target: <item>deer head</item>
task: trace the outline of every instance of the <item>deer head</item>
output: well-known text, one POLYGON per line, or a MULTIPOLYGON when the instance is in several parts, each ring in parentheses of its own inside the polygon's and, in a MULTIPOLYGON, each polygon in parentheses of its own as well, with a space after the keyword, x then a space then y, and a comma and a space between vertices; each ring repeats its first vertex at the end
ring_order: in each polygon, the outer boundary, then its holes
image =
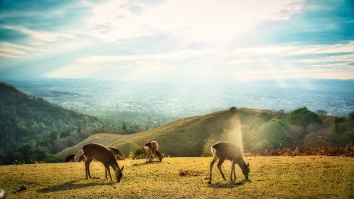
POLYGON ((249 164, 248 162, 247 166, 245 163, 245 167, 242 167, 242 171, 246 179, 248 179, 248 175, 250 171, 249 164))
POLYGON ((120 169, 118 166, 115 170, 115 171, 117 182, 121 182, 120 181, 123 175, 122 173, 124 168, 124 166, 120 169))

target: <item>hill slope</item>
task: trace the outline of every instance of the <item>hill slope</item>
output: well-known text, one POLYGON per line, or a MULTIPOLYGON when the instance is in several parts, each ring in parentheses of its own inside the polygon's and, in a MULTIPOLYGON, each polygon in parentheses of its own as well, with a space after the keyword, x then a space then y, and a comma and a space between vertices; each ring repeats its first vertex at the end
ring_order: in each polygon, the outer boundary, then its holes
POLYGON ((90 142, 96 142, 108 146, 112 146, 120 148, 126 155, 142 147, 145 142, 155 140, 159 143, 161 151, 166 155, 182 157, 195 156, 210 156, 210 146, 220 140, 233 142, 241 148, 255 152, 262 152, 284 147, 295 149, 295 147, 314 146, 344 146, 354 141, 354 119, 334 116, 320 116, 304 107, 289 113, 254 110, 243 108, 237 110, 237 113, 232 113, 231 109, 200 116, 191 117, 178 120, 148 131, 129 135, 99 134, 95 134, 82 142, 57 154, 61 158, 73 153, 79 155, 82 146, 90 142))
MULTIPOLYGON (((82 114, 69 110, 63 108, 57 105, 52 104, 40 98, 36 98, 25 94, 19 91, 14 87, 2 82, 0 85, 0 163, 8 164, 15 158, 19 161, 27 161, 32 155, 29 154, 30 150, 39 145, 44 146, 54 142, 62 132, 66 131, 69 129, 81 127, 96 127, 103 124, 102 121, 95 117, 82 114)), ((31 161, 37 158, 35 157, 31 157, 31 161)))
POLYGON ((75 146, 67 149, 56 155, 63 157, 72 153, 76 153, 81 150, 83 145, 90 142, 95 142, 103 144, 107 146, 114 146, 120 148, 125 154, 129 154, 129 152, 134 152, 143 146, 145 142, 155 140, 159 143, 161 151, 166 155, 175 156, 202 156, 204 146, 207 139, 214 135, 221 135, 228 129, 232 129, 236 128, 238 120, 238 115, 233 114, 228 111, 222 111, 205 115, 186 118, 175 121, 154 129, 144 132, 129 135, 97 134, 92 136, 75 146))

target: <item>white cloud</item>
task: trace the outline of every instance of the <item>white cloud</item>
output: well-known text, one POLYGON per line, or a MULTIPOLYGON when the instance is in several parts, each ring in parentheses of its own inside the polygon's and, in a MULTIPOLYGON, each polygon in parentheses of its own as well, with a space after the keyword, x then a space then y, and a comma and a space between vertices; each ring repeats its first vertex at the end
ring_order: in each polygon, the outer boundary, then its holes
POLYGON ((336 45, 293 46, 270 46, 250 48, 238 48, 231 51, 223 49, 218 49, 184 50, 166 53, 146 54, 137 54, 109 56, 89 56, 77 59, 77 61, 69 66, 51 73, 50 76, 67 76, 74 77, 75 75, 88 77, 97 73, 104 72, 111 76, 117 76, 123 72, 129 74, 129 80, 140 80, 148 74, 154 75, 155 78, 163 76, 170 77, 176 76, 200 79, 211 78, 241 80, 266 79, 307 78, 319 78, 322 76, 325 78, 347 79, 353 72, 352 62, 354 61, 354 53, 350 54, 342 54, 354 51, 350 48, 353 44, 352 42, 345 45, 336 45), (321 53, 335 53, 332 55, 323 57, 321 53), (295 54, 298 58, 292 58, 295 54))
POLYGON ((293 14, 301 12, 301 1, 295 0, 272 0, 271 2, 262 0, 254 1, 245 1, 225 0, 221 1, 207 0, 168 0, 162 3, 147 6, 143 7, 139 13, 131 11, 127 5, 129 1, 120 1, 110 0, 98 5, 94 5, 92 11, 93 15, 87 19, 88 26, 91 28, 90 34, 107 41, 117 41, 124 39, 161 34, 168 34, 180 37, 187 41, 201 40, 211 42, 223 43, 223 41, 244 35, 254 26, 263 21, 270 20, 282 20, 287 19, 293 14))
POLYGON ((11 58, 19 58, 24 57, 29 54, 27 53, 30 51, 36 50, 32 47, 27 46, 12 44, 13 43, 4 42, 0 42, 0 56, 11 58))
POLYGON ((309 78, 320 79, 352 79, 353 75, 354 75, 354 71, 347 72, 343 71, 344 72, 328 69, 316 69, 298 70, 294 69, 296 70, 252 70, 242 71, 236 72, 232 74, 234 80, 235 79, 236 79, 240 81, 255 80, 267 80, 271 79, 275 80, 290 79, 309 78))

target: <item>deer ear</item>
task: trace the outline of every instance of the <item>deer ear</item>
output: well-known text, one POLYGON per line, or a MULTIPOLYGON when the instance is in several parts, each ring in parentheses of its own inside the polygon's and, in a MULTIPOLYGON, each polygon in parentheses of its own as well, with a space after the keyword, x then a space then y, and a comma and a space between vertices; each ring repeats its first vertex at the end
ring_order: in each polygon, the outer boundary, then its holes
POLYGON ((249 167, 250 163, 249 163, 245 166, 249 167))

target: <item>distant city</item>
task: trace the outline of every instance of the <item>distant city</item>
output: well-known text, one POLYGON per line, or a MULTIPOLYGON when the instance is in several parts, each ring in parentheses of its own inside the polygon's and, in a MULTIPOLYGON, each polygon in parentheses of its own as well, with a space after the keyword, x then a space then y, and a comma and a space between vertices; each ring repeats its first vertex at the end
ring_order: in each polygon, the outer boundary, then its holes
POLYGON ((107 111, 116 112, 155 113, 183 117, 204 114, 220 110, 228 109, 233 106, 239 108, 243 107, 257 109, 289 112, 301 107, 306 107, 312 111, 324 110, 328 115, 347 116, 350 112, 354 110, 354 81, 328 80, 288 81, 280 86, 273 81, 247 82, 242 83, 228 82, 224 84, 214 85, 210 84, 184 85, 143 83, 139 82, 118 82, 91 80, 44 79, 36 79, 38 80, 15 81, 4 81, 13 85, 19 90, 29 95, 45 99, 50 102, 66 108, 85 113, 103 112, 107 111))

